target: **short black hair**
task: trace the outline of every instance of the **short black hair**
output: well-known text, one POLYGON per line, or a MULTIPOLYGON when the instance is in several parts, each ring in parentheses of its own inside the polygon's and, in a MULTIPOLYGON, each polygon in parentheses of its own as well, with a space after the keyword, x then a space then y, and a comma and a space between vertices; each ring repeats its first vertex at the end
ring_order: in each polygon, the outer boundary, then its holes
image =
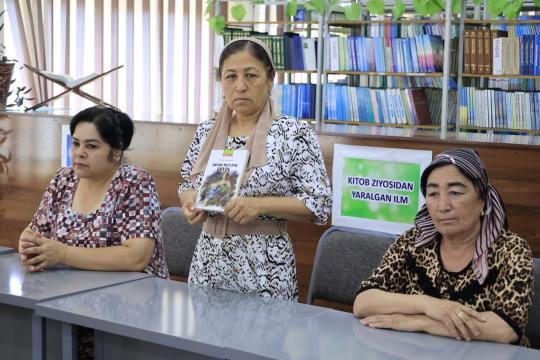
POLYGON ((111 148, 124 151, 129 147, 134 133, 134 124, 130 117, 126 114, 120 111, 110 108, 95 106, 81 111, 72 117, 70 124, 70 132, 72 136, 78 124, 82 122, 88 122, 94 124, 99 134, 111 148))
POLYGON ((266 70, 266 75, 269 80, 273 80, 275 75, 275 70, 273 65, 265 49, 258 44, 253 41, 245 40, 238 40, 233 43, 229 45, 227 45, 220 55, 219 62, 219 78, 221 78, 223 68, 223 64, 226 59, 232 55, 242 51, 248 51, 250 54, 261 62, 266 70))

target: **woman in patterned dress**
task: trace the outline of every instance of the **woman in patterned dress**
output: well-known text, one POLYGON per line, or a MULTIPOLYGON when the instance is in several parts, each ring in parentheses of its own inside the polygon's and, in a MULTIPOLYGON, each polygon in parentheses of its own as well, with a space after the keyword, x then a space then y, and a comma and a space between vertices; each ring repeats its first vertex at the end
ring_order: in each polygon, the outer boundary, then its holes
POLYGON ((111 271, 144 271, 163 278, 168 277, 159 225, 160 215, 160 204, 152 177, 144 170, 135 166, 122 164, 123 152, 129 147, 134 131, 133 121, 126 114, 109 108, 92 107, 78 113, 71 120, 70 129, 73 140, 71 155, 73 167, 61 168, 52 179, 30 224, 22 233, 19 240, 19 252, 24 265, 31 271, 39 271, 58 265, 64 265, 81 269, 111 271))
POLYGON ((421 331, 437 335, 453 337, 459 340, 480 340, 528 345, 528 341, 524 333, 531 304, 533 279, 531 251, 527 241, 508 231, 506 214, 501 197, 488 180, 485 167, 475 150, 467 149, 452 149, 439 154, 422 174, 421 189, 426 199, 426 204, 419 212, 415 220, 415 226, 397 239, 384 256, 379 266, 369 278, 362 282, 354 304, 354 314, 362 318, 361 323, 371 327, 410 331, 421 331))
POLYGON ((224 92, 224 103, 217 117, 199 124, 181 170, 183 181, 178 187, 179 195, 184 214, 190 223, 205 223, 193 256, 189 277, 189 283, 232 290, 261 296, 297 301, 298 293, 295 259, 291 242, 286 230, 286 220, 311 221, 317 224, 324 224, 331 209, 331 194, 327 175, 316 135, 309 125, 303 124, 291 117, 274 114, 271 93, 275 71, 270 52, 265 44, 254 38, 240 38, 228 43, 220 55, 219 70, 224 92), (211 149, 242 149, 250 150, 250 156, 239 195, 228 202, 223 214, 209 213, 195 208, 195 200, 211 149))

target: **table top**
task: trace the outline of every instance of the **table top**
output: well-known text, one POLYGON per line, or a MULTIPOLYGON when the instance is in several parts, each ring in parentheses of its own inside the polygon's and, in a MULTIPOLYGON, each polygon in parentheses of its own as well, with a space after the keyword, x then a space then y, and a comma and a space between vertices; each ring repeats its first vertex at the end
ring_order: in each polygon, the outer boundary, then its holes
POLYGON ((278 344, 286 339, 288 325, 327 311, 328 309, 296 303, 263 298, 240 293, 191 285, 180 282, 152 278, 49 301, 40 304, 35 308, 38 315, 150 342, 216 357, 223 357, 225 342, 232 338, 248 339, 251 333, 264 327, 275 334, 271 337, 278 344))
POLYGON ((51 269, 41 272, 31 273, 23 266, 17 253, 0 255, 0 303, 33 309, 37 302, 86 291, 146 278, 153 276, 145 273, 131 272, 117 272, 87 271, 72 269, 51 269))
POLYGON ((7 247, 1 246, 0 247, 0 254, 6 254, 15 252, 15 249, 7 247))
POLYGON ((439 359, 496 358, 513 359, 539 359, 540 351, 515 346, 481 342, 461 342, 453 339, 423 334, 371 329, 364 326, 349 313, 299 303, 269 299, 223 290, 208 288, 155 278, 151 278, 61 298, 41 303, 36 307, 37 315, 154 343, 212 356, 242 359, 357 359, 359 354, 368 354, 373 358, 396 359, 439 359))

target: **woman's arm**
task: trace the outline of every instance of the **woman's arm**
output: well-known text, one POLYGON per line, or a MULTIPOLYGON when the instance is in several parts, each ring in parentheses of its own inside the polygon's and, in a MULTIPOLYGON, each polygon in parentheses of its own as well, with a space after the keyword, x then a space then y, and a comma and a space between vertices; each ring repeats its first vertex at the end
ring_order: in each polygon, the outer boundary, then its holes
POLYGON ((481 314, 485 319, 485 321, 472 320, 471 324, 473 328, 467 328, 467 332, 456 337, 442 322, 435 320, 424 314, 412 314, 414 315, 399 314, 379 315, 369 316, 361 320, 362 324, 370 327, 392 329, 402 331, 409 331, 424 332, 439 336, 454 337, 459 340, 463 339, 468 341, 473 340, 491 341, 503 343, 513 343, 518 340, 518 336, 508 324, 496 314, 492 312, 482 312, 481 314))
POLYGON ((243 224, 247 224, 264 215, 271 216, 281 219, 296 221, 309 221, 315 219, 315 215, 299 199, 292 197, 236 197, 229 201, 225 208, 224 215, 236 222, 243 224))
POLYGON ((22 249, 22 255, 26 256, 26 260, 23 260, 23 264, 29 267, 30 271, 40 271, 56 265, 62 264, 81 269, 91 270, 114 271, 143 271, 150 262, 154 247, 155 240, 147 238, 133 238, 123 241, 121 245, 102 248, 89 248, 69 246, 58 241, 42 237, 39 233, 35 233, 32 238, 28 238, 21 242, 22 249))

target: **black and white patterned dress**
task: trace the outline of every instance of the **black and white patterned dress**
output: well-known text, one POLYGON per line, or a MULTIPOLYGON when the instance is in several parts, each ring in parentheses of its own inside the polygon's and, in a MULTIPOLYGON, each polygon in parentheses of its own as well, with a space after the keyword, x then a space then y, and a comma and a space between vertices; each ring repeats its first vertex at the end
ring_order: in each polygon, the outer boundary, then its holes
MULTIPOLYGON (((295 258, 289 235, 226 235, 223 240, 203 231, 196 246, 190 269, 189 282, 193 283, 268 297, 291 300, 297 300, 298 294, 295 258)), ((317 136, 309 125, 302 124, 292 117, 280 116, 273 121, 266 142, 268 164, 253 170, 246 184, 241 187, 240 196, 258 197, 271 196, 294 197, 302 201, 316 216, 315 224, 324 224, 331 210, 331 192, 327 175, 317 136)), ((199 125, 180 171, 184 181, 179 186, 179 191, 201 188, 202 173, 198 175, 194 183, 190 182, 189 176, 208 134, 216 120, 212 119, 199 125)), ((226 146, 230 149, 239 149, 244 147, 247 137, 228 137, 226 146)))

